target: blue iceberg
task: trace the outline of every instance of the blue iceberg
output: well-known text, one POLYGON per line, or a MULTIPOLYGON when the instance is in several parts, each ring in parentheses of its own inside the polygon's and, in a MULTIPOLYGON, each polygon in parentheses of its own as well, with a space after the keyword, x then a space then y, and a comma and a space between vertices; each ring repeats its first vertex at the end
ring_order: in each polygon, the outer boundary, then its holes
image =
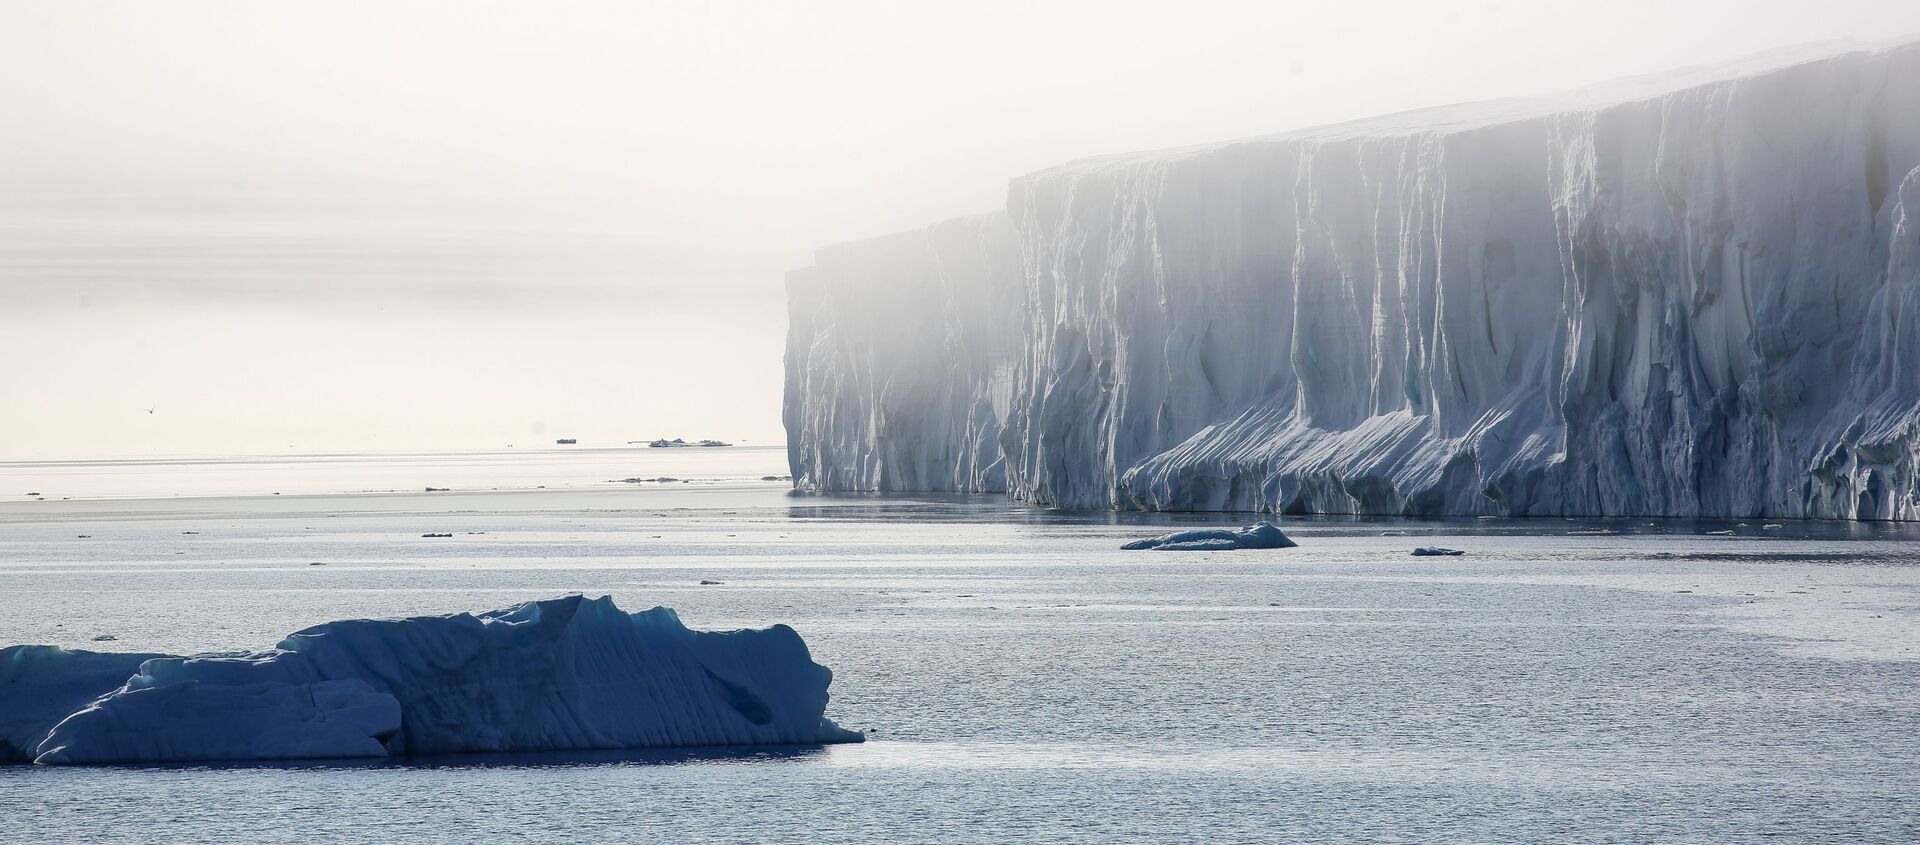
POLYGON ((1237 529, 1201 529, 1182 531, 1130 542, 1120 547, 1124 550, 1204 551, 1243 549, 1273 549, 1294 547, 1298 545, 1270 521, 1264 521, 1237 529))
POLYGON ((39 646, 0 648, 0 760, 60 764, 371 758, 418 754, 575 751, 708 746, 809 744, 862 741, 824 717, 832 671, 813 662, 802 639, 788 626, 714 633, 689 630, 667 607, 627 614, 607 598, 567 596, 484 613, 327 623, 292 634, 271 651, 176 656, 98 653, 39 646))

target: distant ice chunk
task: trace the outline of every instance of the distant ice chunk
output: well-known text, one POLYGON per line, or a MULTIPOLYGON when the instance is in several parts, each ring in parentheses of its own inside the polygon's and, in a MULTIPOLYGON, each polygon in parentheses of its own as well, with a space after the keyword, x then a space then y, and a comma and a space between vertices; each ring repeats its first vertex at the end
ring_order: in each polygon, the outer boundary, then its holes
POLYGON ((359 758, 404 754, 621 749, 697 746, 859 742, 863 735, 842 729, 823 716, 831 671, 813 662, 802 639, 788 626, 725 632, 692 632, 666 607, 628 614, 607 598, 568 596, 479 614, 332 622, 297 632, 269 651, 190 656, 113 655, 29 645, 0 650, 0 752, 11 761, 50 764, 359 758))
POLYGON ((1124 550, 1207 551, 1217 550, 1290 548, 1298 545, 1270 521, 1263 521, 1237 529, 1201 529, 1176 532, 1128 543, 1120 547, 1124 550))
POLYGON ((1417 547, 1410 552, 1414 556, 1463 556, 1465 551, 1435 546, 1427 546, 1425 547, 1417 547))

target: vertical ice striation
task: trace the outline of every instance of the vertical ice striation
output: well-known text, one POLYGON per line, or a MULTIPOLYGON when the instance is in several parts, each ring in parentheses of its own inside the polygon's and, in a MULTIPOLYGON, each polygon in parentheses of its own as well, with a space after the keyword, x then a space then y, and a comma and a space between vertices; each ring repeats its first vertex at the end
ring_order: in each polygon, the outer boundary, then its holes
POLYGON ((785 416, 792 473, 798 486, 824 490, 1003 491, 1005 475, 999 442, 1023 316, 1015 235, 1004 214, 950 220, 925 229, 819 250, 816 267, 792 272, 787 281, 790 309, 785 416))
POLYGON ((787 427, 797 485, 843 490, 1005 489, 1015 499, 1069 507, 1426 514, 1641 514, 1920 520, 1920 44, 1690 71, 1542 100, 1457 106, 1236 143, 1080 161, 1014 180, 1005 219, 978 218, 820 252, 816 266, 793 277, 787 427))

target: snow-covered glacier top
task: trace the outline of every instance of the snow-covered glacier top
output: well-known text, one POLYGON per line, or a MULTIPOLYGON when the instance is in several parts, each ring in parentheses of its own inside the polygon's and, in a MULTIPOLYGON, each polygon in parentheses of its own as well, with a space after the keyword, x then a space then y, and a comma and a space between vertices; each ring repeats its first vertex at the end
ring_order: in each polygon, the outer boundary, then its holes
POLYGON ((1865 48, 1824 45, 1543 98, 1454 106, 1220 144, 1082 160, 1014 179, 1005 211, 820 251, 816 266, 791 274, 786 418, 796 486, 816 490, 1002 490, 1019 499, 1057 506, 1429 514, 1700 515, 1920 519, 1920 44, 1865 48))
POLYGON ((831 672, 812 661, 802 640, 788 627, 721 632, 692 632, 666 607, 628 614, 609 600, 567 596, 478 614, 332 622, 292 634, 272 650, 186 656, 96 653, 43 646, 0 648, 0 761, 63 764, 357 758, 474 752, 598 750, 696 746, 858 742, 862 735, 841 729, 823 716, 831 672))
POLYGON ((1689 88, 1731 83, 1804 63, 1830 61, 1849 54, 1869 55, 1903 46, 1897 42, 1870 44, 1852 39, 1835 40, 1785 46, 1728 60, 1615 79, 1551 95, 1511 97, 1440 105, 1230 140, 1161 149, 1086 157, 1048 168, 1039 173, 1084 171, 1148 160, 1202 155, 1228 145, 1343 140, 1413 134, 1442 134, 1584 111, 1594 111, 1637 101, 1656 100, 1689 88))

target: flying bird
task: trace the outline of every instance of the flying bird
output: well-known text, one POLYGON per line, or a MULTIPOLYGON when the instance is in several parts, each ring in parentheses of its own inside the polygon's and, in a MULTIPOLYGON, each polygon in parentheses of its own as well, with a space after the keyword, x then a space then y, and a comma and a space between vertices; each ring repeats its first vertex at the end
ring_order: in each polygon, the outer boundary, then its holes
POLYGON ((155 406, 142 409, 150 414, 154 414, 157 407, 157 405, 155 406))

